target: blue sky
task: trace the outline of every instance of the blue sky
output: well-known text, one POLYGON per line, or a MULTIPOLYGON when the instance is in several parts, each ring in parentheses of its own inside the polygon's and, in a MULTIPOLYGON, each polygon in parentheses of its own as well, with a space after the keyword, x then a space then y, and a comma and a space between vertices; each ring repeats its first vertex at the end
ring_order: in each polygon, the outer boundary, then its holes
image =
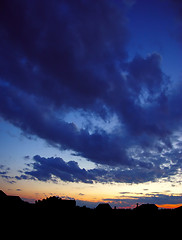
POLYGON ((180 188, 181 182, 180 176, 181 170, 181 146, 182 142, 181 133, 181 86, 182 73, 181 69, 182 51, 181 25, 182 21, 182 5, 180 1, 174 0, 146 0, 66 1, 14 1, 2 1, 0 32, 1 37, 0 103, 0 168, 2 189, 9 194, 17 194, 26 199, 35 199, 44 197, 52 194, 72 197, 87 204, 100 201, 108 201, 119 206, 132 206, 134 200, 148 201, 149 195, 154 201, 155 193, 159 204, 182 204, 180 188), (120 192, 127 192, 122 196, 123 204, 120 192))

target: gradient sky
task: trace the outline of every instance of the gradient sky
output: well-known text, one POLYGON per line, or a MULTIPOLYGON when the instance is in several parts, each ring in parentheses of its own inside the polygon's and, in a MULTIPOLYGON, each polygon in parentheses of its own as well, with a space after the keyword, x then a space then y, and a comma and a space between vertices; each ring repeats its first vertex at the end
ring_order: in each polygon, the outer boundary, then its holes
POLYGON ((161 206, 174 207, 182 204, 181 179, 182 165, 182 67, 182 2, 177 0, 31 0, 2 0, 0 6, 0 147, 0 187, 7 195, 17 195, 30 202, 53 195, 65 198, 75 198, 78 205, 96 206, 100 202, 109 202, 112 206, 123 207, 134 207, 136 203, 155 203, 161 206))

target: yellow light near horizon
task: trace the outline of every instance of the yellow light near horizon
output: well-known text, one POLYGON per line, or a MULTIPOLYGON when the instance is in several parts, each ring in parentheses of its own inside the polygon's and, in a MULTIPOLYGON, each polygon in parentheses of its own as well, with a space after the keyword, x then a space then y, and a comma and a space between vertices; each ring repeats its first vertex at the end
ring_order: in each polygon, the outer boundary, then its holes
POLYGON ((182 206, 182 203, 178 204, 160 204, 162 205, 157 204, 156 203, 157 207, 162 208, 171 209, 175 208, 180 207, 182 206))
MULTIPOLYGON (((101 202, 106 201, 106 199, 113 199, 122 199, 126 201, 129 199, 136 199, 136 203, 142 197, 150 197, 156 196, 161 194, 168 195, 181 196, 181 185, 176 183, 175 186, 171 186, 173 183, 165 181, 159 183, 157 182, 150 182, 137 184, 117 183, 109 183, 105 184, 99 183, 90 184, 82 183, 74 183, 59 181, 57 184, 50 182, 32 181, 22 180, 12 184, 7 184, 2 185, 2 190, 8 195, 18 195, 22 198, 27 199, 33 199, 37 200, 45 198, 51 196, 56 196, 68 198, 68 197, 73 198, 76 200, 95 202, 101 202)), ((171 208, 173 206, 167 202, 157 206, 161 207, 167 207, 171 208)), ((175 207, 182 204, 174 204, 175 207)))

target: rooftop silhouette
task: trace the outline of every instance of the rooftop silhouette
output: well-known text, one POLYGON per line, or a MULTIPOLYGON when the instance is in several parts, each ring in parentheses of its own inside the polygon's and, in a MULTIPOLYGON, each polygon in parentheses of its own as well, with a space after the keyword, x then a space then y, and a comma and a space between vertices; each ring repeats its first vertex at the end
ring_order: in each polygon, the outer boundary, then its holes
POLYGON ((174 209, 160 209, 154 204, 144 204, 138 205, 133 209, 112 209, 108 203, 99 203, 95 209, 91 209, 86 207, 81 207, 77 206, 75 200, 67 200, 54 196, 37 201, 33 204, 28 203, 24 201, 18 196, 11 196, 7 195, 0 189, 0 210, 2 214, 1 216, 15 216, 18 218, 25 219, 28 217, 33 218, 37 221, 41 219, 41 221, 50 221, 50 219, 57 219, 58 223, 62 219, 74 219, 74 222, 81 218, 81 221, 87 220, 95 222, 100 221, 105 221, 110 222, 112 219, 112 224, 114 223, 132 221, 137 221, 145 219, 152 220, 165 220, 170 218, 173 219, 177 218, 182 215, 182 206, 174 209), (145 216, 145 218, 142 217, 145 216))
POLYGON ((98 206, 96 208, 97 211, 107 211, 105 212, 112 210, 111 206, 107 203, 102 203, 98 204, 98 206))
POLYGON ((6 207, 12 208, 21 207, 25 207, 25 205, 29 205, 28 203, 23 201, 19 196, 12 196, 6 195, 1 189, 0 191, 0 204, 1 208, 8 208, 6 207))
POLYGON ((154 204, 141 204, 139 207, 138 205, 137 203, 137 207, 134 209, 141 212, 154 212, 158 211, 158 207, 154 204))

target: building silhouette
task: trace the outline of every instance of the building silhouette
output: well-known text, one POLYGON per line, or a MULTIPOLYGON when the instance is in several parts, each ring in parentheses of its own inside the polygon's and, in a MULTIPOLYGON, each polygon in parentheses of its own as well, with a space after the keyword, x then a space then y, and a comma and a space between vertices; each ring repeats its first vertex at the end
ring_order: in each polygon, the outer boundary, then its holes
POLYGON ((45 224, 50 223, 54 226, 59 226, 60 221, 65 221, 69 222, 71 218, 71 220, 76 223, 79 219, 84 225, 88 220, 96 225, 101 221, 110 224, 130 224, 131 220, 134 223, 138 223, 142 221, 144 225, 147 221, 152 223, 158 220, 158 222, 165 221, 170 219, 174 220, 179 218, 182 214, 182 206, 175 209, 160 209, 154 204, 144 204, 138 205, 133 209, 112 209, 108 203, 99 203, 95 209, 91 209, 86 207, 82 207, 76 206, 76 200, 65 200, 55 196, 40 200, 36 201, 33 205, 24 201, 18 196, 11 196, 7 195, 2 191, 0 189, 0 206, 1 218, 8 221, 12 219, 12 222, 20 221, 21 222, 25 219, 33 219, 35 225, 39 226, 40 222, 45 224))
POLYGON ((3 208, 10 208, 23 207, 29 203, 24 202, 19 196, 12 196, 6 195, 1 189, 0 191, 0 207, 3 208))
POLYGON ((107 203, 102 203, 98 204, 98 206, 96 208, 97 211, 111 211, 112 210, 111 206, 107 203))
POLYGON ((147 215, 156 214, 158 211, 158 207, 154 204, 144 204, 138 205, 138 204, 137 202, 137 207, 133 210, 139 214, 140 214, 144 215, 143 214, 147 215))

